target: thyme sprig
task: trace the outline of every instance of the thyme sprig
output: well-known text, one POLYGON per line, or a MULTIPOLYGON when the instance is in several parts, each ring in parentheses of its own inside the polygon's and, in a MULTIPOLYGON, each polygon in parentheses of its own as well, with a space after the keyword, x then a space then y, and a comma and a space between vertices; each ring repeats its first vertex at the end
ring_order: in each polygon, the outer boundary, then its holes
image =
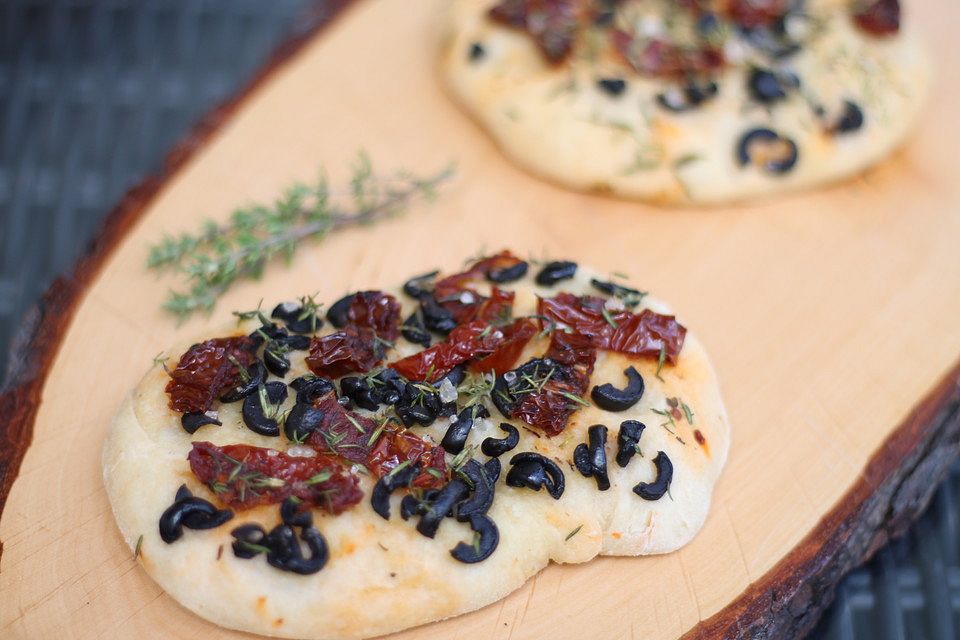
POLYGON ((361 153, 354 167, 349 189, 349 204, 334 204, 330 187, 324 174, 313 186, 302 183, 296 183, 271 205, 253 205, 235 210, 226 223, 207 221, 198 233, 167 237, 149 249, 147 268, 158 271, 175 271, 185 279, 185 288, 171 291, 163 307, 182 321, 198 311, 210 312, 221 295, 240 279, 259 278, 272 259, 280 255, 289 262, 298 247, 307 239, 320 239, 335 230, 372 223, 398 214, 416 197, 432 198, 438 186, 453 176, 454 168, 450 165, 432 176, 420 177, 401 172, 393 180, 377 177, 367 156, 361 153))

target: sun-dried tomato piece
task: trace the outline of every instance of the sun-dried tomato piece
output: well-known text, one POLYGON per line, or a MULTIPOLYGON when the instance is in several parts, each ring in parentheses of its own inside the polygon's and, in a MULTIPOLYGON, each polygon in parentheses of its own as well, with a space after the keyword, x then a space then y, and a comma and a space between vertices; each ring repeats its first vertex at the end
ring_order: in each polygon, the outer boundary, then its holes
POLYGON ((494 365, 506 370, 511 366, 528 340, 536 333, 535 324, 528 319, 521 319, 504 327, 497 327, 482 321, 473 321, 459 326, 450 333, 446 340, 420 352, 393 363, 389 366, 409 380, 433 382, 440 379, 458 365, 492 357, 481 370, 492 370, 494 365))
POLYGON ((449 476, 442 447, 433 446, 406 429, 392 427, 383 431, 369 452, 367 466, 377 477, 382 477, 407 460, 420 465, 421 471, 413 481, 413 486, 424 488, 438 488, 444 485, 449 476), (425 471, 430 468, 432 472, 425 471))
POLYGON ((216 338, 192 345, 181 357, 175 369, 170 372, 170 379, 165 389, 169 396, 169 408, 182 413, 204 412, 210 409, 216 399, 225 390, 233 386, 239 381, 240 371, 237 364, 247 369, 256 359, 256 343, 246 335, 227 338, 216 338))
POLYGON ((853 16, 855 24, 864 31, 872 35, 879 36, 892 35, 898 33, 900 26, 900 18, 901 14, 899 0, 868 0, 864 2, 854 3, 854 11, 853 16))
POLYGON ((370 328, 348 325, 343 330, 320 337, 315 337, 311 339, 309 355, 304 360, 313 373, 321 377, 334 378, 357 372, 367 372, 382 361, 384 354, 384 345, 379 341, 375 332, 370 328))
POLYGON ((611 37, 614 46, 632 68, 642 75, 659 78, 683 78, 693 74, 708 74, 723 68, 724 60, 722 52, 718 48, 707 46, 699 47, 683 46, 660 39, 649 40, 636 38, 631 34, 621 30, 615 30, 611 37))
POLYGON ((191 469, 196 478, 208 486, 222 503, 234 509, 243 510, 259 505, 280 503, 291 495, 336 515, 358 503, 363 497, 356 476, 348 472, 340 462, 328 456, 294 457, 273 449, 237 444, 220 447, 208 442, 195 442, 188 456, 191 469))
MULTIPOLYGON (((573 366, 546 358, 532 359, 520 367, 497 378, 492 396, 493 401, 504 416, 522 421, 551 436, 561 433, 565 428, 570 416, 585 402, 581 399, 589 384, 589 374, 584 372, 586 367, 592 368, 592 360, 585 350, 577 356, 582 361, 573 366)), ((550 350, 568 356, 575 354, 574 350, 559 346, 550 350)))
POLYGON ((347 410, 337 402, 335 395, 331 393, 321 397, 314 406, 325 414, 318 428, 310 434, 308 442, 317 449, 337 456, 349 462, 363 464, 377 477, 381 477, 406 460, 420 464, 422 471, 413 484, 424 487, 435 486, 437 480, 446 478, 447 473, 443 449, 430 444, 409 431, 393 424, 387 424, 381 430, 377 422, 369 418, 347 410), (438 475, 426 472, 427 468, 435 469, 438 475))
POLYGON ((547 59, 552 63, 562 62, 571 52, 577 32, 585 20, 588 4, 580 0, 503 0, 489 10, 490 18, 509 26, 527 31, 534 39, 547 59))
POLYGON ((558 363, 575 368, 587 378, 592 374, 596 358, 596 350, 590 338, 581 334, 572 331, 568 333, 561 330, 555 330, 552 335, 550 344, 544 357, 558 363))
POLYGON ((494 287, 489 298, 478 293, 471 285, 484 281, 491 273, 502 272, 525 262, 508 251, 502 251, 494 255, 477 261, 464 271, 443 278, 434 283, 433 296, 437 303, 451 314, 457 325, 479 319, 501 322, 509 320, 512 309, 513 293, 494 287))
POLYGON ((638 314, 623 310, 604 314, 605 299, 593 296, 577 296, 565 292, 551 298, 539 299, 538 312, 550 321, 569 328, 589 338, 595 347, 635 356, 659 357, 662 350, 668 362, 675 363, 683 345, 686 329, 676 321, 674 316, 665 316, 646 309, 638 314))
POLYGON ((772 24, 783 17, 789 11, 791 0, 728 0, 726 14, 737 24, 748 29, 772 24))
POLYGON ((515 296, 514 292, 504 290, 493 286, 490 297, 484 299, 480 304, 475 307, 469 321, 477 320, 486 322, 491 324, 504 325, 512 319, 512 309, 515 296))
POLYGON ((538 326, 535 320, 525 318, 518 320, 510 325, 502 328, 504 336, 503 340, 491 354, 471 363, 469 368, 473 371, 480 372, 500 372, 509 370, 516 362, 526 345, 538 332, 538 326))
POLYGON ((349 323, 359 328, 367 328, 373 330, 381 339, 391 342, 396 341, 399 331, 401 306, 393 296, 379 291, 365 291, 355 294, 349 307, 347 315, 349 323))

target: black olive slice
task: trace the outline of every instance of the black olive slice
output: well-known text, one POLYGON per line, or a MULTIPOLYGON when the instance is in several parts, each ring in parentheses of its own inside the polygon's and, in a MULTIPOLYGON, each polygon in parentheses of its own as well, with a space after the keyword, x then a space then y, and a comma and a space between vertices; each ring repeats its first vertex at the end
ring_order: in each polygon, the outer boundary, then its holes
POLYGON ((541 487, 545 487, 550 496, 555 499, 559 499, 563 494, 565 486, 564 474, 556 463, 540 454, 529 452, 515 454, 510 460, 511 468, 507 475, 506 480, 507 485, 519 488, 524 487, 539 491, 541 487))
POLYGON ((466 369, 464 365, 459 365, 455 367, 436 383, 438 387, 444 380, 448 380, 454 388, 458 387, 466 379, 466 369))
POLYGON ((450 333, 457 325, 452 313, 440 305, 432 296, 426 295, 421 297, 420 308, 422 312, 425 326, 429 330, 446 335, 450 333))
POLYGON ((302 305, 294 302, 285 302, 277 305, 273 310, 271 314, 271 318, 283 321, 287 329, 292 332, 299 334, 307 334, 314 333, 323 326, 323 320, 315 313, 309 312, 305 312, 302 305))
POLYGON ((618 97, 622 95, 626 88, 626 83, 623 79, 615 78, 601 78, 597 80, 597 87, 612 97, 618 97))
POLYGON ((499 284, 514 282, 524 277, 528 270, 528 263, 524 261, 520 261, 510 267, 490 269, 486 274, 486 279, 491 282, 499 284))
POLYGON ((635 405, 642 397, 645 387, 642 377, 634 367, 630 366, 624 373, 628 380, 627 386, 621 390, 608 383, 594 386, 591 392, 591 399, 602 409, 615 412, 623 411, 635 405))
POLYGON ((456 510, 457 520, 464 521, 473 515, 486 513, 492 504, 494 498, 496 478, 491 478, 486 466, 481 464, 472 458, 460 468, 461 473, 469 479, 472 484, 471 492, 468 498, 458 504, 456 510))
POLYGON ((485 438, 481 444, 481 451, 486 455, 492 458, 495 458, 515 448, 519 442, 519 432, 517 428, 508 423, 500 423, 500 429, 507 433, 507 436, 501 439, 490 437, 485 438))
POLYGON ((599 490, 604 491, 610 489, 610 484, 607 471, 607 461, 605 448, 607 439, 607 427, 603 425, 593 425, 588 430, 588 436, 589 444, 582 443, 577 446, 574 453, 575 465, 582 475, 586 477, 594 477, 599 490))
POLYGON ((418 465, 408 464, 402 468, 398 466, 377 481, 371 495, 371 506, 376 513, 386 520, 390 519, 390 496, 395 489, 406 487, 416 478, 420 470, 418 465))
POLYGON ((280 350, 273 350, 268 348, 264 351, 263 360, 266 367, 271 374, 281 378, 285 377, 291 366, 290 359, 280 350))
POLYGON ((536 276, 535 280, 538 285, 545 286, 552 286, 561 281, 573 278, 575 275, 578 267, 577 263, 570 261, 552 261, 543 266, 536 276))
POLYGON ((762 104, 769 105, 787 98, 791 86, 786 78, 768 69, 754 68, 748 77, 747 83, 749 92, 752 99, 762 104))
POLYGON ((331 391, 335 389, 333 382, 324 378, 317 377, 312 374, 308 374, 295 379, 288 384, 297 392, 296 402, 300 403, 311 404, 331 391))
POLYGON ((695 109, 718 95, 719 87, 715 82, 710 81, 700 84, 691 82, 681 87, 658 94, 656 100, 659 106, 671 112, 680 113, 695 109))
POLYGON ((490 556, 498 546, 499 540, 499 533, 494 521, 484 514, 474 514, 469 517, 471 529, 478 535, 476 545, 460 542, 449 552, 456 560, 468 564, 481 562, 490 556))
POLYGON ((775 175, 787 173, 796 165, 799 155, 798 147, 795 142, 767 128, 758 128, 747 131, 741 138, 737 147, 737 159, 740 166, 744 167, 753 163, 766 172, 775 175), (779 153, 766 153, 762 156, 754 156, 758 153, 756 148, 758 144, 767 146, 780 145, 779 153))
POLYGON ((329 554, 325 540, 318 530, 312 527, 304 527, 301 531, 299 538, 306 544, 311 554, 309 558, 304 557, 295 533, 290 525, 282 524, 274 528, 266 537, 266 545, 270 550, 267 556, 268 563, 277 568, 301 575, 308 575, 320 571, 327 562, 329 554))
POLYGON ((672 481, 673 471, 673 466, 671 461, 663 451, 659 451, 653 462, 657 472, 657 476, 654 482, 650 483, 641 482, 632 489, 637 495, 646 500, 653 501, 658 500, 666 494, 672 481))
POLYGON ((309 436, 319 427, 323 420, 324 416, 324 412, 308 404, 297 402, 287 416, 284 422, 284 433, 288 440, 301 443, 306 441, 309 436))
POLYGON ((481 43, 475 42, 470 45, 468 53, 468 57, 471 62, 477 62, 485 57, 485 50, 481 43))
POLYGON ((231 546, 236 557, 246 559, 250 559, 263 552, 263 550, 256 547, 264 547, 264 541, 267 534, 261 525, 254 523, 249 523, 237 527, 230 532, 235 539, 231 546))
POLYGON ((279 435, 280 431, 277 416, 267 417, 267 410, 273 414, 276 408, 287 399, 287 386, 281 382, 269 382, 257 389, 257 392, 248 396, 244 399, 241 412, 244 423, 250 430, 258 434, 271 437, 279 435))
POLYGON ((468 494, 469 488, 467 484, 458 478, 453 478, 448 484, 439 491, 426 512, 422 514, 416 528, 419 533, 429 538, 434 537, 443 519, 453 510, 454 506, 468 494))
POLYGON ((159 531, 161 538, 165 543, 171 544, 183 536, 183 526, 192 529, 209 529, 218 527, 231 519, 234 514, 229 510, 220 510, 206 500, 191 495, 185 485, 181 485, 174 503, 164 511, 159 520, 159 531))
POLYGON ((301 501, 292 497, 288 497, 281 503, 280 512, 282 522, 292 527, 308 527, 312 526, 313 520, 309 509, 305 508, 301 501))
POLYGON ((446 432, 440 444, 447 452, 455 455, 460 453, 464 448, 474 423, 477 418, 485 418, 489 416, 488 410, 482 404, 478 404, 465 408, 458 414, 456 421, 451 423, 446 432))
POLYGON ((408 341, 414 344, 427 348, 431 346, 432 338, 426 327, 422 310, 418 308, 405 320, 401 326, 401 335, 408 341))
POLYGON ((353 293, 343 297, 331 305, 327 310, 326 317, 335 328, 340 329, 346 326, 349 320, 348 315, 349 309, 357 294, 353 293))
POLYGON ((194 434, 200 427, 209 424, 220 426, 223 424, 217 419, 212 417, 204 412, 189 412, 181 415, 181 424, 183 429, 189 434, 194 434))
POLYGON ((619 299, 624 303, 624 305, 631 308, 637 306, 640 302, 647 294, 645 292, 608 281, 601 281, 597 279, 591 279, 591 285, 598 290, 606 294, 619 299))
POLYGON ((621 423, 618 435, 618 449, 616 457, 617 464, 621 467, 626 467, 637 451, 637 447, 645 427, 644 423, 634 420, 627 420, 621 423))
POLYGON ((430 510, 431 506, 439 492, 439 491, 433 489, 423 492, 422 499, 412 494, 405 495, 402 500, 400 512, 402 519, 406 521, 413 516, 422 516, 430 510))
POLYGON ((290 335, 281 341, 281 344, 290 350, 301 351, 309 350, 311 344, 311 340, 310 336, 304 335, 290 335))
POLYGON ((502 467, 498 458, 493 458, 484 463, 484 467, 488 477, 493 484, 496 484, 500 476, 502 467))
POLYGON ((256 391, 260 384, 264 383, 267 376, 267 371, 263 363, 258 359, 247 369, 239 385, 221 395, 220 401, 226 403, 230 403, 239 401, 256 391))
POLYGON ((365 378, 354 376, 349 376, 341 379, 340 383, 341 393, 352 400, 358 407, 372 411, 376 411, 380 404, 378 398, 376 398, 370 385, 365 378))
POLYGON ((865 119, 862 109, 854 102, 848 100, 845 101, 843 110, 837 121, 830 127, 830 131, 835 134, 839 134, 850 133, 859 130, 863 126, 865 119))
POLYGON ((415 276, 406 281, 403 286, 403 290, 406 295, 419 300, 424 295, 429 295, 433 289, 433 281, 440 271, 435 270, 430 272, 415 276))

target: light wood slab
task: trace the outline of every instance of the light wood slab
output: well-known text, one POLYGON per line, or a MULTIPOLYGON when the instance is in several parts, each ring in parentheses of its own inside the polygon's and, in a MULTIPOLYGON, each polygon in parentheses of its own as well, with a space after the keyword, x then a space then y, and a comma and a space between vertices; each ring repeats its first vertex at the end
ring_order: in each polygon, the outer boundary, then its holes
MULTIPOLYGON (((347 289, 388 285, 432 267, 455 268, 482 247, 577 260, 601 269, 624 271, 672 305, 710 350, 722 382, 734 432, 732 452, 706 526, 694 542, 678 553, 652 558, 598 560, 582 566, 551 566, 506 600, 471 614, 410 631, 396 637, 453 638, 675 637, 738 635, 758 621, 757 607, 788 605, 803 588, 827 595, 838 574, 823 583, 788 581, 826 563, 836 575, 864 558, 901 509, 914 516, 956 444, 934 414, 952 398, 960 343, 960 183, 955 176, 960 137, 960 66, 944 64, 927 120, 907 149, 859 180, 813 194, 723 210, 665 210, 565 191, 516 170, 442 92, 434 62, 439 0, 364 0, 353 5, 245 98, 228 121, 152 197, 149 185, 127 204, 139 212, 110 227, 74 282, 61 283, 46 300, 48 315, 31 345, 56 355, 48 369, 25 367, 24 395, 6 394, 2 406, 14 415, 32 418, 34 393, 43 387, 32 440, 0 521, 0 636, 7 638, 155 638, 236 637, 190 614, 161 592, 133 560, 115 528, 100 478, 100 448, 105 431, 123 396, 162 350, 178 339, 227 320, 230 310, 316 291, 327 301, 347 289), (201 216, 224 217, 238 204, 271 199, 295 179, 311 179, 322 164, 339 183, 359 148, 367 149, 378 167, 430 172, 455 159, 459 176, 433 205, 418 205, 405 217, 370 228, 342 233, 301 252, 290 269, 274 268, 262 282, 235 287, 210 319, 197 319, 179 328, 157 309, 172 282, 145 272, 146 247, 164 233, 195 229, 201 216), (922 461, 925 486, 898 502, 894 494, 922 461), (79 294, 72 322, 50 317, 50 309, 70 308, 79 294), (862 529, 870 535, 857 547, 840 546, 862 529)), ((955 60, 960 3, 930 0, 912 7, 940 61, 955 60)), ((788 633, 781 624, 767 634, 788 633)))

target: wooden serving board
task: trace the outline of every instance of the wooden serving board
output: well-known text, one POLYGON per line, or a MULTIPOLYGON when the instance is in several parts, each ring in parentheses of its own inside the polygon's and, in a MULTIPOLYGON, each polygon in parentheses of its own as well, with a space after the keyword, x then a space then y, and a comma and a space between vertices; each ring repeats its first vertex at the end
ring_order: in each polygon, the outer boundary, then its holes
MULTIPOLYGON (((958 403, 960 336, 960 182, 954 176, 959 139, 960 67, 945 64, 924 124, 907 148, 863 178, 816 193, 723 210, 665 210, 562 190, 517 171, 443 93, 435 66, 438 0, 367 0, 352 2, 331 25, 292 45, 249 91, 211 116, 173 156, 164 175, 134 190, 113 214, 87 257, 46 295, 19 343, 14 385, 0 400, 0 498, 11 489, 0 522, 0 636, 7 638, 166 638, 235 637, 182 609, 150 580, 119 537, 101 484, 99 447, 123 396, 168 344, 228 319, 230 310, 316 291, 326 300, 347 289, 391 284, 434 266, 451 270, 482 247, 574 259, 604 270, 623 270, 671 304, 708 347, 720 375, 734 431, 732 452, 705 528, 688 548, 662 557, 602 559, 580 566, 551 566, 505 600, 468 615, 398 634, 403 638, 793 637, 809 629, 830 599, 835 582, 917 515, 957 451, 960 422, 948 411, 958 403), (435 203, 378 226, 344 232, 301 251, 290 269, 272 268, 263 281, 235 287, 209 319, 197 319, 179 328, 158 309, 172 282, 145 272, 146 247, 165 233, 195 229, 201 216, 225 217, 236 205, 271 199, 295 179, 310 179, 322 163, 338 183, 360 147, 368 150, 378 167, 430 172, 455 159, 460 172, 435 203)), ((960 3, 931 0, 911 6, 939 60, 953 60, 960 3)))

